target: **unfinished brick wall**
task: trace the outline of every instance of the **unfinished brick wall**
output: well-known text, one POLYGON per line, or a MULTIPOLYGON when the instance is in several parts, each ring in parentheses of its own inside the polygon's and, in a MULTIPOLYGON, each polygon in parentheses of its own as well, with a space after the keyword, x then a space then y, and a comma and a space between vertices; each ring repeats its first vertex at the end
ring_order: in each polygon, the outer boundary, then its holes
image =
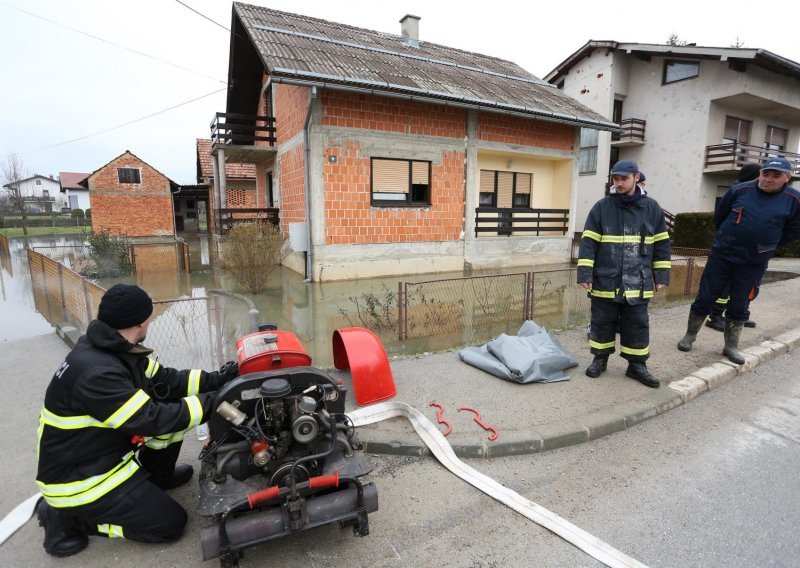
MULTIPOLYGON (((295 222, 302 222, 306 220, 304 191, 305 185, 305 160, 303 144, 299 142, 276 157, 280 161, 279 173, 281 229, 288 232, 288 223, 295 222)), ((277 136, 279 145, 287 142, 303 130, 308 108, 308 88, 282 85, 274 85, 275 93, 275 107, 276 117, 280 117, 277 123, 277 136)))
POLYGON ((323 109, 322 125, 424 135, 454 138, 464 138, 466 110, 446 106, 375 95, 329 90, 323 90, 321 94, 323 109))
POLYGON ((278 145, 284 144, 303 129, 307 114, 308 106, 308 88, 281 84, 273 85, 275 102, 275 115, 280 118, 276 123, 276 132, 278 145))
POLYGON ((173 202, 168 178, 131 153, 127 152, 100 168, 89 177, 89 191, 92 208, 92 227, 95 232, 106 229, 113 235, 125 235, 129 237, 174 236, 173 202), (118 168, 136 168, 140 170, 140 183, 119 183, 118 168))
POLYGON ((431 207, 372 207, 370 201, 370 159, 360 155, 360 143, 348 140, 344 145, 326 149, 326 156, 333 155, 337 157, 335 164, 325 159, 323 170, 325 193, 325 244, 371 244, 458 240, 461 231, 464 208, 463 194, 464 152, 443 151, 441 162, 432 164, 431 207))
POLYGON ((478 115, 478 140, 570 151, 574 149, 576 127, 533 119, 484 112, 478 115))

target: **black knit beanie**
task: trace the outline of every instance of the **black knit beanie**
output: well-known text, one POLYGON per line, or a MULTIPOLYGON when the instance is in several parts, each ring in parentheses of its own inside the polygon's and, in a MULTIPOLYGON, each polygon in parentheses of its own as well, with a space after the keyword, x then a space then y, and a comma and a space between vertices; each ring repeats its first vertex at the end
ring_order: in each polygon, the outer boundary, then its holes
POLYGON ((148 319, 153 311, 153 304, 151 299, 145 291, 136 285, 116 284, 106 291, 99 304, 97 319, 116 329, 123 329, 139 325, 148 319))
POLYGON ((745 164, 740 170, 737 177, 737 182, 744 182, 751 181, 759 177, 761 167, 757 164, 745 164))

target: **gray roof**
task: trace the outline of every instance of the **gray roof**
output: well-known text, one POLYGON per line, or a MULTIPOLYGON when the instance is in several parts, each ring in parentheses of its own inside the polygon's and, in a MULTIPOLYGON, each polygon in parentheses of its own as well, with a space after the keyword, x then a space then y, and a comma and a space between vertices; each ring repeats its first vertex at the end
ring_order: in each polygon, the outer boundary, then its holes
POLYGON ((234 21, 238 18, 254 46, 272 81, 400 94, 425 99, 507 113, 521 114, 548 120, 608 130, 619 128, 611 122, 512 62, 421 41, 415 46, 405 43, 401 36, 354 27, 318 19, 234 2, 234 21))

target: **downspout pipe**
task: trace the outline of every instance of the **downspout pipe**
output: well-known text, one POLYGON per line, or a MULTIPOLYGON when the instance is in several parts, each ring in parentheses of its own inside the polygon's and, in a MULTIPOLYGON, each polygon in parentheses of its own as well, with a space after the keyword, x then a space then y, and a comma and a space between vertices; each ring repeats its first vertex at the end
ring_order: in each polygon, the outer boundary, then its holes
POLYGON ((310 126, 313 108, 313 101, 317 96, 317 86, 311 86, 308 99, 308 110, 304 125, 304 196, 305 200, 307 249, 306 254, 306 277, 303 283, 309 283, 313 281, 313 251, 311 221, 310 169, 310 126))

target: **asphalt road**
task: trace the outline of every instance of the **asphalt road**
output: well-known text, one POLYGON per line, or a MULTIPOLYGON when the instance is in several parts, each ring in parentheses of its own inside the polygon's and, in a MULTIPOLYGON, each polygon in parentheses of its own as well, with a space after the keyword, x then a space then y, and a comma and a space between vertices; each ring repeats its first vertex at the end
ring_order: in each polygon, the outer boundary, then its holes
MULTIPOLYGON (((633 428, 592 442, 540 454, 487 460, 469 460, 469 464, 649 566, 748 567, 800 565, 800 507, 798 503, 800 459, 800 378, 797 374, 800 351, 780 357, 679 408, 633 428)), ((241 566, 318 567, 372 566, 377 567, 594 567, 600 564, 568 543, 459 480, 432 459, 372 455, 376 468, 371 477, 379 486, 380 510, 370 516, 371 535, 356 539, 349 531, 330 526, 248 550, 241 566)), ((88 549, 79 555, 61 560, 47 557, 41 549, 41 531, 32 520, 0 550, 0 566, 104 567, 175 566, 218 566, 217 561, 201 562, 197 530, 206 523, 193 513, 185 537, 176 545, 152 546, 93 538, 88 549)), ((176 498, 191 510, 198 499, 195 483, 175 491, 176 498)), ((3 470, 15 476, 18 462, 7 453, 3 470)), ((184 450, 190 459, 200 443, 187 439, 184 450)))

